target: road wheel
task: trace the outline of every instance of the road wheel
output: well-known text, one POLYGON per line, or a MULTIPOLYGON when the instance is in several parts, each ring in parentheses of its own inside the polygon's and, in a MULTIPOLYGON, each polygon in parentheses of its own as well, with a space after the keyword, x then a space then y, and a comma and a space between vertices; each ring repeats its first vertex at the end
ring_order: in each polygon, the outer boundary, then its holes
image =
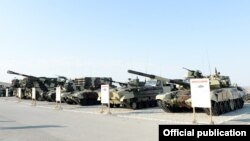
POLYGON ((157 105, 156 101, 155 100, 151 100, 153 101, 150 101, 150 107, 156 107, 157 105))
POLYGON ((149 108, 150 106, 150 101, 145 101, 144 103, 143 101, 144 108, 149 108))
POLYGON ((224 101, 223 104, 224 104, 225 112, 226 113, 230 111, 229 101, 228 103, 228 101, 224 101))
POLYGON ((230 108, 231 111, 235 110, 235 105, 234 100, 229 100, 229 104, 230 108))
POLYGON ((137 102, 138 108, 139 109, 145 108, 145 106, 144 102, 137 102))
POLYGON ((110 108, 113 108, 114 106, 115 105, 110 103, 110 108))
POLYGON ((239 107, 240 109, 243 108, 244 104, 244 101, 241 97, 239 100, 239 105, 240 103, 239 107))
POLYGON ((138 104, 136 102, 132 102, 131 107, 132 109, 136 110, 138 108, 138 104))
POLYGON ((161 104, 163 105, 162 106, 165 112, 171 112, 169 113, 176 112, 177 109, 174 107, 173 107, 165 102, 161 104))
POLYGON ((219 103, 215 102, 212 102, 212 114, 215 116, 217 116, 221 114, 220 109, 219 103))
POLYGON ((238 99, 235 99, 234 103, 235 101, 235 108, 238 109, 240 108, 240 104, 238 99))

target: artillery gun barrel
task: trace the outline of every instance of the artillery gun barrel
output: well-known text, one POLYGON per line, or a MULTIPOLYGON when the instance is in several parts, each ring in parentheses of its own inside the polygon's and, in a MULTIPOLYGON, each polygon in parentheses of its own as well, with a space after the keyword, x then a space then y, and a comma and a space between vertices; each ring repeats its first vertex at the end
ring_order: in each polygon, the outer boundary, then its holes
POLYGON ((12 71, 8 70, 7 73, 10 74, 18 75, 31 78, 37 78, 37 77, 24 74, 19 73, 12 71))

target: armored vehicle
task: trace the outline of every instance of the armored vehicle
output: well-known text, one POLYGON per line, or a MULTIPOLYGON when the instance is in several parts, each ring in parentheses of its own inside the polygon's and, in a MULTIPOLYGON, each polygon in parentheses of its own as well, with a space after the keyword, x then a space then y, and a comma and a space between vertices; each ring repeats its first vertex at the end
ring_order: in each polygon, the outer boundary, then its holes
MULTIPOLYGON (((218 115, 229 112, 230 111, 242 108, 244 104, 245 96, 246 94, 241 87, 236 86, 232 86, 230 80, 229 76, 221 76, 216 70, 215 75, 213 75, 203 76, 201 72, 199 71, 190 70, 186 69, 188 70, 188 75, 185 80, 183 80, 187 85, 186 89, 182 84, 169 81, 171 83, 178 84, 178 88, 177 90, 165 93, 159 94, 156 98, 160 107, 166 112, 178 112, 182 111, 186 109, 191 109, 192 107, 191 94, 189 85, 189 80, 192 78, 208 78, 210 82, 210 92, 212 112, 213 115, 218 115)), ((204 109, 207 114, 209 114, 209 113, 208 109, 204 109)), ((159 79, 156 76, 155 79, 159 79)))
POLYGON ((22 93, 22 98, 25 98, 30 99, 31 97, 32 92, 32 88, 35 87, 36 89, 36 99, 41 101, 46 99, 46 95, 50 90, 54 90, 57 85, 57 78, 39 77, 37 77, 29 75, 18 73, 11 71, 7 71, 8 74, 20 75, 21 76, 25 77, 25 78, 19 81, 19 83, 22 93))
POLYGON ((55 89, 52 89, 49 91, 48 92, 45 97, 46 97, 45 99, 50 102, 55 102, 56 100, 56 89, 55 87, 60 86, 61 88, 61 93, 72 91, 72 89, 68 88, 68 85, 70 80, 67 80, 69 79, 63 76, 58 76, 56 83, 56 86, 53 88, 55 89))
POLYGON ((0 97, 4 97, 5 95, 4 90, 4 86, 2 85, 0 85, 0 97))
POLYGON ((11 85, 9 91, 10 96, 16 96, 17 98, 17 88, 20 88, 20 80, 18 79, 13 79, 11 83, 11 85))
POLYGON ((74 104, 87 105, 91 105, 98 104, 101 102, 97 101, 98 97, 98 92, 100 91, 101 85, 106 84, 110 84, 108 85, 112 86, 112 83, 109 81, 107 81, 113 78, 105 77, 85 77, 83 78, 78 78, 74 80, 75 90, 71 92, 65 93, 66 94, 66 98, 65 96, 64 99, 68 104, 74 104))
POLYGON ((0 97, 5 97, 6 95, 6 89, 8 89, 8 96, 13 96, 13 94, 11 92, 12 88, 11 90, 11 87, 3 85, 0 85, 0 97))
MULTIPOLYGON (((158 100, 159 94, 166 93, 170 93, 168 92, 174 91, 178 89, 189 89, 189 83, 186 82, 180 79, 170 79, 159 76, 153 75, 131 70, 130 70, 127 72, 141 76, 147 77, 153 80, 157 80, 159 84, 160 82, 161 84, 162 89, 163 87, 163 92, 159 93, 155 95, 155 100, 158 100)), ((157 104, 161 107, 163 106, 161 104, 157 104)))
MULTIPOLYGON (((138 109, 157 106, 157 103, 155 97, 159 94, 165 92, 170 91, 171 87, 169 84, 163 83, 160 81, 148 80, 150 81, 141 81, 140 82, 138 78, 136 79, 131 80, 131 79, 126 83, 112 81, 113 83, 117 83, 121 85, 121 87, 112 89, 110 89, 110 106, 113 107, 123 107, 135 109, 138 109)), ((128 70, 128 72, 133 74, 137 74, 139 73, 131 70, 128 70)))

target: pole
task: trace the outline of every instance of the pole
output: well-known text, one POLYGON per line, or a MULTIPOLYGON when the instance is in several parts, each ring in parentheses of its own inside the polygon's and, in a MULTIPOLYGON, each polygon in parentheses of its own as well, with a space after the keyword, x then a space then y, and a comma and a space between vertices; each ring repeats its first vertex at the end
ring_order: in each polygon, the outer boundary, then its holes
POLYGON ((196 118, 196 114, 195 107, 193 107, 193 124, 196 124, 197 122, 196 118))
POLYGON ((7 87, 6 90, 6 97, 9 97, 9 92, 7 87))
POLYGON ((63 109, 61 105, 61 87, 59 86, 57 87, 56 88, 56 104, 55 109, 62 110, 63 109))
POLYGON ((32 106, 36 106, 36 89, 34 88, 32 88, 32 106))
POLYGON ((212 117, 212 109, 210 108, 209 107, 210 111, 210 124, 214 125, 212 124, 214 124, 212 117))
POLYGON ((21 93, 21 88, 18 88, 17 91, 18 98, 18 102, 21 102, 21 98, 22 94, 21 93))
POLYGON ((111 115, 110 106, 110 101, 108 104, 108 113, 107 114, 111 115))

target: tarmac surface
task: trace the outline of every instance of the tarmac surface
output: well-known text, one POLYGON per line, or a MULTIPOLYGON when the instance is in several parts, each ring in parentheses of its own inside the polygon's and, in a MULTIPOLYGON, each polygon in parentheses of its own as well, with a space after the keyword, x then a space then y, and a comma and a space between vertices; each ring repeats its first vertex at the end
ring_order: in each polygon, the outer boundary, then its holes
MULTIPOLYGON (((121 108, 115 108, 111 109, 111 115, 107 114, 107 109, 105 109, 105 113, 101 114, 101 105, 89 106, 69 105, 62 103, 62 110, 56 110, 55 108, 56 104, 51 102, 37 102, 37 106, 31 106, 31 100, 23 100, 19 103, 15 97, 0 97, 0 141, 45 141, 74 141, 83 140, 94 141, 98 140, 105 141, 118 140, 125 141, 123 140, 136 141, 140 140, 147 141, 154 141, 158 140, 158 125, 163 124, 192 124, 193 116, 192 112, 176 113, 166 113, 159 109, 158 107, 138 110, 134 110, 121 108)), ((244 108, 239 110, 224 114, 220 116, 213 117, 214 124, 239 124, 250 125, 250 103, 245 103, 244 108)), ((209 116, 202 112, 197 112, 197 118, 198 124, 209 124, 209 116)))

